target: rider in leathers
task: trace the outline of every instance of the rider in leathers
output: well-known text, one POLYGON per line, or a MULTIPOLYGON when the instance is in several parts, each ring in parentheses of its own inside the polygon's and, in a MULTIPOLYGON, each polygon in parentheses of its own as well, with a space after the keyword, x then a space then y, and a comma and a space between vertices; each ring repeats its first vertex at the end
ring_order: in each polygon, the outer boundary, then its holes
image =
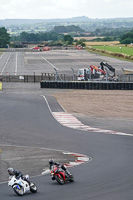
POLYGON ((21 176, 22 180, 23 180, 27 181, 30 186, 30 181, 25 178, 22 173, 22 172, 15 170, 12 168, 8 168, 8 172, 10 176, 13 176, 14 175, 16 179, 19 179, 21 176))
POLYGON ((61 167, 65 172, 66 176, 67 177, 72 176, 72 175, 66 167, 65 165, 62 165, 57 162, 54 162, 53 159, 50 159, 49 162, 49 166, 50 170, 54 169, 54 165, 61 167))

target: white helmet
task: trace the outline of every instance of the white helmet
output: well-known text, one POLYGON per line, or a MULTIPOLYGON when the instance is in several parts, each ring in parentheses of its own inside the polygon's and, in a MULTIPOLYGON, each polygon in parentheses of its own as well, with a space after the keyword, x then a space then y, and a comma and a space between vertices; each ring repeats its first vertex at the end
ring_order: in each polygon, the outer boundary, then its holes
POLYGON ((9 175, 13 175, 14 173, 14 169, 12 168, 8 168, 8 171, 9 175))

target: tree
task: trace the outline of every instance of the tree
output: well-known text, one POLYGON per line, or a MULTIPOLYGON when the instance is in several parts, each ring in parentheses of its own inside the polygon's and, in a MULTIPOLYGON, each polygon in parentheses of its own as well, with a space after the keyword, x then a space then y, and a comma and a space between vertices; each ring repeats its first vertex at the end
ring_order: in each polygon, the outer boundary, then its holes
POLYGON ((123 44, 128 44, 133 43, 133 30, 121 36, 121 38, 120 43, 123 44))
POLYGON ((6 45, 10 43, 10 38, 9 34, 8 34, 6 29, 4 28, 6 27, 2 27, 1 29, 0 27, 0 46, 1 48, 5 47, 4 48, 8 46, 6 45))
POLYGON ((80 46, 84 47, 87 45, 84 43, 84 39, 81 39, 77 41, 76 44, 77 45, 82 45, 80 46))
POLYGON ((64 37, 64 41, 69 45, 73 44, 74 39, 73 38, 71 35, 65 35, 64 37))
POLYGON ((123 44, 127 44, 125 45, 133 43, 133 39, 129 38, 127 38, 123 40, 119 43, 123 44))
POLYGON ((100 35, 101 31, 100 29, 96 29, 95 32, 96 37, 97 36, 100 35))

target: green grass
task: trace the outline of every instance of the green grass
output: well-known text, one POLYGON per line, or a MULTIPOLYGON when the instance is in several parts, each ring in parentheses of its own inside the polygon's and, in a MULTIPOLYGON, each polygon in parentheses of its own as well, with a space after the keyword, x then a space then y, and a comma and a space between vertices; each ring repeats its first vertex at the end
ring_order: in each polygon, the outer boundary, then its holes
POLYGON ((93 46, 93 48, 100 49, 101 50, 108 51, 116 53, 121 53, 129 55, 133 55, 133 48, 131 47, 127 47, 121 46, 123 47, 117 46, 93 46))

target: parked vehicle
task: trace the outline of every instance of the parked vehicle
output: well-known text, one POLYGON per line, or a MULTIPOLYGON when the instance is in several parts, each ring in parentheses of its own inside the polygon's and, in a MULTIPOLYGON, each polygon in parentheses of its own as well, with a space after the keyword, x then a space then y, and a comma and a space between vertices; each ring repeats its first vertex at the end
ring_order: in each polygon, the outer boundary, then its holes
POLYGON ((87 68, 82 68, 78 70, 78 76, 77 74, 78 78, 77 76, 78 81, 88 81, 92 79, 98 79, 100 80, 105 79, 109 81, 111 80, 112 81, 116 81, 117 78, 115 74, 115 68, 108 64, 109 63, 101 62, 99 67, 94 65, 91 65, 87 68))
POLYGON ((96 66, 92 65, 89 66, 91 67, 86 68, 82 68, 78 70, 78 81, 87 81, 91 79, 98 78, 99 78, 100 75, 104 75, 107 73, 96 66))
POLYGON ((78 70, 78 81, 85 81, 89 79, 89 75, 90 73, 89 68, 82 68, 78 70))
MULTIPOLYGON (((26 193, 30 191, 33 193, 36 193, 37 191, 37 187, 34 183, 30 181, 31 182, 21 179, 23 178, 16 179, 16 178, 15 176, 11 176, 9 177, 8 186, 11 186, 16 194, 20 196, 22 196, 26 193)), ((29 179, 29 175, 25 175, 25 178, 28 180, 29 179)))

